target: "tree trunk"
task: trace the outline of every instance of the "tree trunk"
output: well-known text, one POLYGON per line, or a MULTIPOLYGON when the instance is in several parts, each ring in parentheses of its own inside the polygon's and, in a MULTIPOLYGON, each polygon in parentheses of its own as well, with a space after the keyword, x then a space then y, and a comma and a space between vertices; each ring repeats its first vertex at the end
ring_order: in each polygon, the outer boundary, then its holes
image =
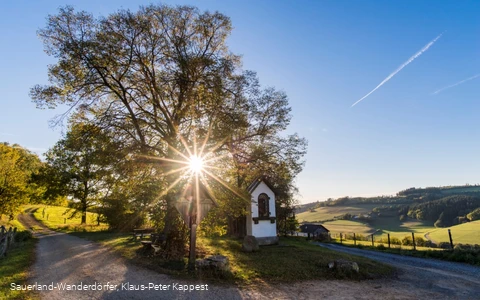
POLYGON ((83 199, 82 202, 82 209, 81 214, 82 212, 81 219, 81 225, 82 225, 86 224, 87 210, 87 199, 83 199))

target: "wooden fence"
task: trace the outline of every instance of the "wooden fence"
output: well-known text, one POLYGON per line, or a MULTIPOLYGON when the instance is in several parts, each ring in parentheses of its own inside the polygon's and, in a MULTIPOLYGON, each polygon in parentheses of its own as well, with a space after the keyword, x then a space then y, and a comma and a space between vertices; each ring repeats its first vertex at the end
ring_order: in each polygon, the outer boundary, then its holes
POLYGON ((390 248, 413 248, 414 251, 419 247, 426 248, 449 249, 454 249, 454 245, 452 235, 450 229, 448 229, 449 242, 443 242, 439 244, 436 244, 429 240, 426 240, 421 237, 416 236, 413 232, 401 239, 397 237, 392 237, 391 239, 390 233, 377 235, 375 233, 367 235, 352 233, 334 233, 330 232, 322 236, 313 237, 313 238, 328 241, 335 242, 343 244, 343 243, 357 245, 371 246, 373 247, 381 245, 390 248))
POLYGON ((9 248, 14 244, 15 240, 15 235, 17 231, 17 228, 14 228, 10 227, 8 231, 5 227, 6 226, 0 226, 0 258, 5 257, 7 254, 9 248))

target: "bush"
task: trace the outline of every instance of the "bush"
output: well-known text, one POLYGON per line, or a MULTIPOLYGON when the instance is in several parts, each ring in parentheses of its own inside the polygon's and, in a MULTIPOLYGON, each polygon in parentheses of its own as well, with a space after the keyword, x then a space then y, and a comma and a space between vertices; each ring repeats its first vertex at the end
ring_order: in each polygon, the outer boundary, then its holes
POLYGON ((138 210, 134 210, 128 209, 128 201, 121 199, 109 199, 105 200, 105 206, 99 210, 103 217, 103 221, 109 224, 109 228, 113 230, 117 230, 127 232, 131 232, 135 228, 140 228, 145 222, 145 212, 138 210))
POLYGON ((405 236, 402 240, 402 245, 411 246, 413 246, 413 241, 411 236, 405 236))
POLYGON ((34 237, 30 231, 20 231, 18 232, 17 232, 14 238, 14 241, 17 242, 23 242, 28 240, 34 237))
POLYGON ((426 244, 426 240, 423 238, 419 236, 420 237, 415 237, 415 242, 416 246, 424 247, 426 244))
POLYGON ((440 243, 439 243, 438 247, 444 249, 451 249, 451 246, 449 242, 442 242, 440 243))

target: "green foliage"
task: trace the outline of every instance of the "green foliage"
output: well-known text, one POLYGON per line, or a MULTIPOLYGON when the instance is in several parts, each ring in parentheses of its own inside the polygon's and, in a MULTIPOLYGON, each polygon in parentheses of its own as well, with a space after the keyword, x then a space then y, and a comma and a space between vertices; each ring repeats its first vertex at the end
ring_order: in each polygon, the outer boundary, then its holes
POLYGON ((38 170, 42 164, 37 155, 33 154, 29 151, 15 144, 11 146, 6 143, 0 143, 0 216, 4 214, 10 216, 13 220, 13 217, 21 206, 27 203, 40 192, 32 181, 32 177, 38 170))
POLYGON ((225 235, 227 232, 227 220, 224 213, 222 213, 221 209, 215 206, 207 215, 202 221, 199 227, 199 233, 206 237, 219 237, 225 235))
POLYGON ((408 216, 421 220, 435 221, 435 227, 447 227, 453 225, 457 216, 463 216, 468 213, 477 208, 480 207, 480 197, 475 196, 457 195, 452 195, 444 198, 419 204, 412 205, 410 206, 408 216))
POLYGON ((467 217, 470 221, 480 220, 480 207, 467 214, 466 218, 467 217))
POLYGON ((31 232, 27 230, 23 231, 18 231, 15 236, 15 243, 24 242, 28 241, 28 240, 33 238, 33 236, 31 232))
POLYGON ((77 123, 72 125, 64 138, 56 143, 54 147, 47 152, 47 160, 49 167, 46 173, 50 175, 46 178, 53 178, 49 182, 48 189, 56 191, 50 193, 53 195, 61 195, 73 197, 74 201, 70 204, 74 209, 72 217, 79 213, 82 217, 82 224, 86 224, 86 215, 87 209, 94 205, 98 205, 102 196, 105 197, 104 191, 108 191, 109 187, 109 176, 113 176, 111 172, 112 166, 120 161, 121 147, 117 143, 113 143, 107 134, 99 128, 89 124, 77 123))

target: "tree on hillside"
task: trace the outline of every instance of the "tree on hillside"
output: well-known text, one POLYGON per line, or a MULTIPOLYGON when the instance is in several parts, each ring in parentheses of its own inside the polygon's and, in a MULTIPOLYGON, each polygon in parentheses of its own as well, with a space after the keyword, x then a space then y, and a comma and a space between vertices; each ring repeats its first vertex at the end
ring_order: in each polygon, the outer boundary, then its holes
POLYGON ((471 212, 466 216, 468 220, 472 221, 479 220, 480 220, 480 207, 476 209, 471 212))
MULTIPOLYGON (((31 95, 38 107, 54 107, 59 104, 66 104, 75 108, 75 112, 99 128, 112 132, 116 140, 129 147, 133 155, 157 159, 157 172, 162 174, 165 206, 164 231, 168 237, 178 217, 174 207, 179 189, 174 185, 182 175, 174 170, 179 167, 178 161, 185 161, 195 150, 212 153, 213 163, 226 169, 238 172, 238 176, 223 177, 233 179, 229 184, 241 189, 249 176, 242 174, 259 162, 257 149, 262 148, 264 158, 295 160, 303 155, 305 142, 296 136, 282 138, 279 133, 286 128, 290 120, 288 102, 285 94, 272 89, 261 90, 254 72, 242 72, 240 57, 231 53, 225 42, 232 28, 229 18, 220 13, 200 12, 197 8, 186 6, 149 5, 136 11, 121 10, 102 18, 95 18, 87 12, 77 12, 71 7, 61 8, 58 14, 48 17, 47 26, 39 31, 47 53, 57 59, 57 63, 49 67, 50 85, 32 87, 31 95)), ((290 164, 289 176, 293 178, 297 174, 301 163, 290 164)), ((240 203, 242 197, 237 192, 236 199, 240 203)), ((287 185, 292 188, 293 180, 287 185)))
POLYGON ((16 144, 11 146, 6 143, 0 143, 0 215, 4 214, 13 217, 23 203, 27 203, 32 195, 36 194, 36 188, 31 182, 32 175, 37 172, 42 164, 38 156, 23 148, 16 144))

